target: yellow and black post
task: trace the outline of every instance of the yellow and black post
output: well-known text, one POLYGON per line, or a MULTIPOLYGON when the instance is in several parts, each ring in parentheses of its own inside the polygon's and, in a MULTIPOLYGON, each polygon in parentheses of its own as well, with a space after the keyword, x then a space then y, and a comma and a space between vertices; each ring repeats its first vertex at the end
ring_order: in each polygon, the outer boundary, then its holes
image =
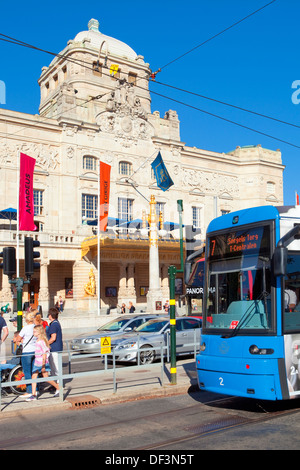
POLYGON ((170 370, 171 376, 171 384, 176 384, 177 382, 176 354, 176 328, 175 305, 175 280, 177 271, 175 266, 169 266, 168 271, 169 277, 170 299, 170 338, 171 360, 171 366, 170 370))
POLYGON ((183 260, 183 236, 182 219, 183 205, 182 200, 178 200, 177 205, 179 214, 180 236, 180 250, 181 268, 179 269, 172 265, 168 269, 169 280, 170 302, 170 338, 171 360, 170 375, 171 373, 171 384, 177 384, 177 377, 176 354, 176 323, 175 300, 175 285, 176 273, 180 273, 184 271, 183 260))

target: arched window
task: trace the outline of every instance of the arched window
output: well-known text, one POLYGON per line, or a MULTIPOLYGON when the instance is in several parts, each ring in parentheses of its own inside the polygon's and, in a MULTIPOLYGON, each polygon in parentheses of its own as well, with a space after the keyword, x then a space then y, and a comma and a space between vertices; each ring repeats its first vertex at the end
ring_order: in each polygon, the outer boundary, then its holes
POLYGON ((91 156, 88 155, 83 157, 83 169, 88 170, 96 171, 97 167, 97 158, 92 156, 91 156))
POLYGON ((119 163, 119 175, 126 176, 130 176, 132 172, 132 164, 130 162, 122 161, 120 162, 119 163))

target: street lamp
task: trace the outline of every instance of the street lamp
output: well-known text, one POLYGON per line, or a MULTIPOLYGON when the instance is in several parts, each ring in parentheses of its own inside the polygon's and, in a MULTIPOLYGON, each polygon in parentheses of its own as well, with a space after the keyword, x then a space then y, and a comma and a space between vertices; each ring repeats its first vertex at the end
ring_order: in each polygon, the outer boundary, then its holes
POLYGON ((155 197, 151 194, 150 203, 150 211, 147 217, 144 211, 143 216, 143 226, 140 232, 143 237, 149 237, 149 290, 147 294, 147 310, 151 313, 158 311, 160 312, 162 308, 163 294, 160 286, 159 265, 158 238, 166 235, 167 231, 162 229, 162 215, 158 216, 156 212, 156 204, 155 197), (149 229, 145 226, 148 217, 149 229), (158 231, 158 222, 160 222, 160 228, 158 231))

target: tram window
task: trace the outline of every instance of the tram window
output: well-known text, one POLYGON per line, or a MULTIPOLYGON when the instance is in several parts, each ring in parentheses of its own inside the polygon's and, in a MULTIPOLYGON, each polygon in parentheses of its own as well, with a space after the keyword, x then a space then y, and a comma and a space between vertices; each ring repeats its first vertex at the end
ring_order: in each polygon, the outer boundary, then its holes
POLYGON ((284 310, 284 327, 285 331, 300 331, 300 253, 289 253, 287 261, 287 273, 284 280, 283 300, 284 310))
POLYGON ((207 326, 210 328, 215 328, 234 329, 240 322, 239 329, 258 329, 265 330, 271 328, 271 275, 269 261, 256 260, 255 264, 249 259, 244 264, 238 263, 233 260, 220 263, 210 263, 210 270, 206 310, 207 316, 213 318, 207 326))

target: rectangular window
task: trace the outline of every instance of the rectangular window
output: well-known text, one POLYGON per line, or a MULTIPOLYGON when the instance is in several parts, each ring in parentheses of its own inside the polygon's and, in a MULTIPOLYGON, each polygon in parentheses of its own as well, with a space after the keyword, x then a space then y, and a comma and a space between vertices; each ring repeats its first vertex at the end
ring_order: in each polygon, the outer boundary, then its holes
POLYGON ((156 202, 156 213, 159 217, 161 211, 162 214, 163 219, 164 217, 164 211, 165 203, 160 202, 156 202))
POLYGON ((136 83, 137 75, 135 73, 129 72, 128 77, 128 82, 134 85, 136 85, 136 83))
POLYGON ((102 63, 101 65, 98 61, 94 61, 92 65, 93 69, 93 74, 99 77, 102 76, 102 63))
POLYGON ((193 222, 192 222, 194 227, 199 228, 200 228, 201 224, 201 218, 200 216, 201 208, 197 207, 192 207, 192 214, 193 222))
POLYGON ((43 191, 39 190, 33 190, 34 206, 34 216, 41 215, 43 215, 43 191))
POLYGON ((122 198, 118 198, 118 217, 127 221, 129 221, 133 219, 132 212, 133 214, 133 201, 132 199, 122 198))
POLYGON ((84 220, 89 219, 93 219, 97 218, 98 214, 98 196, 94 195, 83 194, 82 197, 82 219, 84 220))

